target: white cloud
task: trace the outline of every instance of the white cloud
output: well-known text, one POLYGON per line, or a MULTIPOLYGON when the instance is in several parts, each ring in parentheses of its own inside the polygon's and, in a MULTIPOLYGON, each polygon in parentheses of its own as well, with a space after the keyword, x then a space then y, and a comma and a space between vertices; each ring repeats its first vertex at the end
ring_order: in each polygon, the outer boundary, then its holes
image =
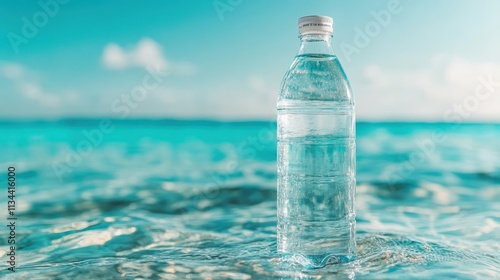
POLYGON ((149 95, 151 96, 134 111, 134 114, 141 115, 193 119, 204 119, 202 118, 225 120, 239 120, 274 119, 276 114, 276 101, 278 90, 278 84, 274 85, 269 84, 263 77, 257 75, 253 75, 240 80, 236 80, 223 84, 215 84, 211 87, 201 88, 193 82, 192 86, 183 86, 181 87, 167 84, 163 85, 149 95))
POLYGON ((102 56, 102 60, 105 66, 112 69, 120 69, 128 67, 129 62, 127 56, 127 55, 117 44, 111 43, 112 44, 108 44, 105 48, 102 56))
POLYGON ((191 75, 195 74, 197 70, 195 66, 188 62, 173 62, 166 59, 160 44, 150 38, 142 38, 133 48, 125 49, 114 43, 110 43, 104 47, 102 58, 102 62, 106 68, 117 70, 135 67, 139 67, 143 68, 148 67, 164 69, 179 75, 191 75))
MULTIPOLYGON (((444 121, 443 116, 444 112, 454 108, 455 104, 462 104, 468 96, 473 96, 476 89, 480 84, 479 77, 487 79, 490 75, 494 81, 500 82, 500 64, 488 62, 479 62, 469 61, 462 58, 438 55, 428 63, 428 67, 419 69, 414 68, 395 70, 389 70, 376 65, 370 65, 365 68, 362 78, 354 79, 352 83, 356 97, 358 117, 362 120, 397 120, 404 119, 409 120, 444 121)), ((500 86, 488 99, 480 102, 477 110, 471 111, 469 116, 463 121, 470 120, 500 120, 500 86)))
POLYGON ((193 64, 189 62, 183 61, 179 61, 181 62, 176 62, 172 63, 171 61, 170 65, 169 70, 175 74, 187 76, 191 76, 197 73, 197 67, 193 64))
POLYGON ((276 115, 276 106, 278 91, 278 84, 275 86, 270 85, 266 80, 266 79, 258 75, 251 75, 243 82, 234 86, 229 87, 213 93, 211 98, 217 103, 213 106, 218 109, 214 112, 217 118, 224 119, 274 119, 276 115))
MULTIPOLYGON (((500 64, 470 61, 462 58, 439 55, 434 57, 428 62, 426 67, 409 67, 405 69, 394 70, 375 65, 369 65, 353 81, 357 105, 357 112, 359 120, 390 120, 447 121, 443 117, 444 112, 454 108, 454 104, 462 104, 466 97, 473 95, 476 88, 480 84, 479 77, 493 77, 494 81, 500 82, 500 64)), ((171 88, 158 94, 158 105, 168 117, 183 117, 227 119, 267 119, 274 118, 276 111, 276 100, 279 89, 279 80, 272 83, 263 76, 251 75, 244 80, 218 84, 201 92, 196 87, 179 89, 171 88)), ((481 102, 477 110, 470 113, 463 121, 500 121, 500 86, 488 99, 481 102)))
POLYGON ((29 100, 34 101, 43 106, 53 108, 61 105, 64 103, 72 103, 77 101, 78 95, 74 92, 70 92, 58 95, 50 93, 43 89, 42 85, 40 83, 37 75, 19 63, 9 62, 0 62, 0 76, 9 80, 13 83, 15 89, 25 98, 29 100))
POLYGON ((136 47, 130 50, 125 50, 115 43, 111 43, 106 46, 103 51, 102 60, 105 66, 111 69, 123 69, 131 67, 154 67, 158 66, 165 70, 167 62, 162 52, 160 45, 150 38, 143 38, 137 43, 136 47))
POLYGON ((4 63, 0 63, 0 67, 1 73, 2 76, 8 79, 14 80, 20 78, 25 74, 25 70, 23 66, 17 63, 12 63, 2 62, 4 63))

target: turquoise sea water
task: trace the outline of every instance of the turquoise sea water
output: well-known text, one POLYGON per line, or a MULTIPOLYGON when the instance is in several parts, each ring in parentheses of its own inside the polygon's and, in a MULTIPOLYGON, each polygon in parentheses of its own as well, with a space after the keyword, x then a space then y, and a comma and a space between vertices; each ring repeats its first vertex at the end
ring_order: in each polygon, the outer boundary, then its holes
MULTIPOLYGON (((97 132, 100 120, 66 120, 52 122, 22 122, 4 121, 0 123, 1 178, 6 183, 8 166, 15 166, 17 173, 16 203, 17 272, 5 271, 8 248, 6 228, 0 229, 0 277, 10 279, 330 279, 335 277, 357 279, 500 279, 500 124, 357 123, 357 260, 310 271, 282 263, 276 253, 276 124, 265 122, 224 123, 205 121, 141 120, 111 121, 105 132, 97 132)), ((0 201, 0 219, 7 221, 7 183, 0 201)))

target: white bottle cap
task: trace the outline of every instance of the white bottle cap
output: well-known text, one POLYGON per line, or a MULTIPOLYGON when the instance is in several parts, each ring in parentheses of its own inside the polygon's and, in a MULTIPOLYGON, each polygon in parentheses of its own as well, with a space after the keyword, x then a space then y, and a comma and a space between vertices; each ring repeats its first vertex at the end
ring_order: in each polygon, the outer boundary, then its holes
POLYGON ((331 17, 314 15, 312 16, 307 16, 299 18, 298 22, 299 30, 300 35, 313 34, 333 34, 333 20, 331 17))

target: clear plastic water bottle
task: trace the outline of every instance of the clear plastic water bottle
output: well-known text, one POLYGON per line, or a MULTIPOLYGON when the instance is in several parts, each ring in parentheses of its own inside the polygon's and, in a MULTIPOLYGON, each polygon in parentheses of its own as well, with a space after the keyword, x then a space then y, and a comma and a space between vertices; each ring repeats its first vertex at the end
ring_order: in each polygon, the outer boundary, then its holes
POLYGON ((356 251, 355 238, 355 124, 354 98, 348 80, 331 46, 331 40, 333 29, 333 19, 322 16, 307 16, 299 19, 299 30, 301 41, 300 49, 291 66, 284 76, 278 101, 278 213, 277 240, 278 252, 287 259, 311 268, 321 267, 329 263, 345 262, 354 259, 356 251))

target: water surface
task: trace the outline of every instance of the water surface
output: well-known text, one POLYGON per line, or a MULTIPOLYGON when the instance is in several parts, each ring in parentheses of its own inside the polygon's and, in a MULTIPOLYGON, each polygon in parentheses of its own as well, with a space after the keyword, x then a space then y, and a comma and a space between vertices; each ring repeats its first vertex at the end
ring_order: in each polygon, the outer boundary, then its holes
MULTIPOLYGON (((111 121, 112 130, 88 140, 85 134, 94 134, 101 120, 66 120, 50 122, 20 122, 4 121, 0 123, 1 173, 5 180, 9 164, 17 168, 18 269, 15 274, 2 270, 0 275, 14 279, 240 279, 311 279, 339 277, 357 279, 492 279, 500 277, 500 125, 482 124, 357 123, 357 261, 310 271, 282 263, 276 254, 276 123, 258 122, 224 123, 204 121, 141 120, 111 121)), ((1 268, 5 269, 7 242, 3 237, 0 242, 1 268)), ((6 220, 6 211, 0 211, 0 219, 6 220)), ((0 204, 6 206, 6 194, 0 204)))

